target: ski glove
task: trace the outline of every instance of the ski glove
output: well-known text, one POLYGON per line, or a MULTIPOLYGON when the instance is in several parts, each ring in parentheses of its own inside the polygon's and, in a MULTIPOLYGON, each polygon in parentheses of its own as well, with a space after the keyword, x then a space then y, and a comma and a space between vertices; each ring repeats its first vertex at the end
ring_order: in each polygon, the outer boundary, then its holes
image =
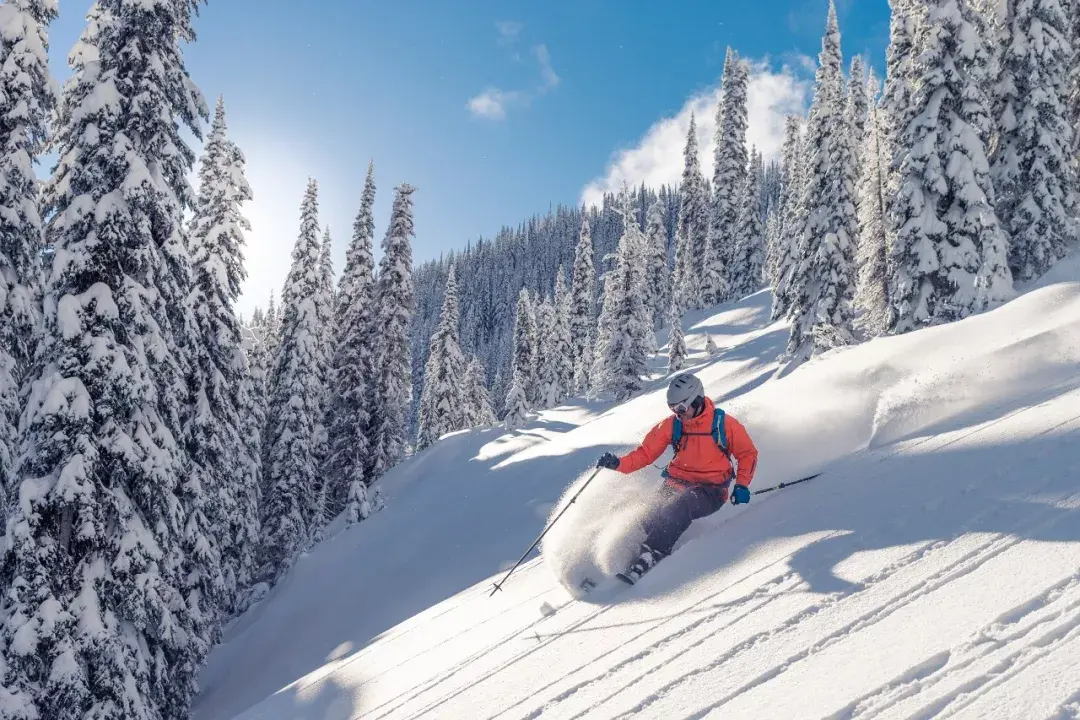
POLYGON ((616 455, 610 452, 605 452, 600 458, 597 463, 597 467, 606 469, 615 470, 619 467, 620 461, 616 455))
POLYGON ((749 503, 751 494, 748 488, 744 485, 740 485, 736 484, 732 492, 732 504, 742 504, 749 503))

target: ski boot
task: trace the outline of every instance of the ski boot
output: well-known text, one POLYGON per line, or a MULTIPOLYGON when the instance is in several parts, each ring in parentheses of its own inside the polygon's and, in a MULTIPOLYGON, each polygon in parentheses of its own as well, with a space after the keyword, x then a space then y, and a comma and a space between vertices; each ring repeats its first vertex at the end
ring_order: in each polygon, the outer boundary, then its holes
POLYGON ((621 573, 615 574, 619 579, 630 585, 634 585, 640 578, 660 561, 665 555, 658 551, 654 550, 644 543, 641 545, 639 557, 632 563, 628 569, 621 573))

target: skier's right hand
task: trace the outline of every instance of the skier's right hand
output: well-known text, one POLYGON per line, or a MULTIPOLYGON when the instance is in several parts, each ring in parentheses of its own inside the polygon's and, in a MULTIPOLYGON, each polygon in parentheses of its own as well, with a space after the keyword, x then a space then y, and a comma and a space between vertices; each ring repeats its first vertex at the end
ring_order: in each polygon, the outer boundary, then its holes
POLYGON ((597 463, 597 467, 606 469, 615 470, 619 467, 620 461, 616 455, 610 452, 605 452, 600 458, 597 463))

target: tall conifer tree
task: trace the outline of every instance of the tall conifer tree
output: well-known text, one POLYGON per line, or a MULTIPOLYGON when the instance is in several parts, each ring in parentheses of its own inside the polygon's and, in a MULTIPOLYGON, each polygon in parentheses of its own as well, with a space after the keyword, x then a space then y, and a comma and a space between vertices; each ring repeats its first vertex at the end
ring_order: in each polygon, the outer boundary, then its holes
POLYGON ((451 262, 448 275, 439 326, 431 338, 428 360, 425 367, 424 384, 420 399, 417 450, 421 450, 435 443, 442 435, 466 428, 465 413, 466 366, 459 340, 460 311, 455 266, 451 262))
POLYGON ((722 93, 716 116, 714 171, 708 234, 714 273, 724 280, 722 288, 711 288, 713 294, 707 301, 710 305, 730 299, 741 280, 736 277, 740 270, 735 267, 741 214, 740 200, 745 189, 749 159, 746 146, 746 135, 748 123, 747 102, 749 71, 746 64, 730 46, 726 55, 722 84, 722 93))
POLYGON ((357 499, 349 514, 352 521, 364 518, 366 489, 372 479, 366 474, 370 444, 368 440, 373 369, 374 264, 373 253, 374 227, 373 208, 376 192, 373 163, 369 163, 359 210, 354 222, 352 240, 347 250, 345 266, 338 286, 333 325, 336 336, 331 363, 334 386, 329 396, 327 483, 327 511, 333 516, 350 505, 350 498, 357 499))
POLYGON ((198 535, 190 532, 200 517, 210 524, 206 531, 216 533, 214 550, 221 556, 215 561, 223 564, 223 609, 232 609, 238 592, 248 585, 255 569, 255 554, 259 537, 258 498, 261 481, 260 441, 251 424, 255 391, 242 348, 242 328, 234 310, 246 273, 243 254, 244 232, 251 228, 240 207, 254 196, 244 174, 245 156, 228 138, 223 99, 219 98, 201 162, 199 189, 189 235, 194 269, 194 284, 187 300, 195 319, 199 343, 190 381, 197 410, 191 417, 186 439, 194 462, 203 474, 193 473, 184 484, 202 481, 202 489, 191 488, 201 508, 188 524, 192 568, 187 577, 209 581, 215 577, 198 566, 215 564, 197 559, 202 546, 198 535), (198 500, 204 491, 210 496, 198 500))
POLYGON ((320 489, 319 429, 323 407, 322 323, 320 304, 321 281, 317 182, 310 179, 302 202, 300 231, 292 252, 292 263, 282 294, 280 342, 274 367, 268 417, 268 482, 270 489, 263 515, 264 557, 268 572, 280 577, 289 567, 313 530, 312 501, 320 489))
POLYGON ((375 365, 371 433, 372 464, 368 475, 375 481, 402 460, 406 451, 406 412, 412 401, 412 364, 408 328, 414 309, 414 291, 412 279, 412 256, 411 239, 414 235, 412 195, 414 189, 408 183, 396 186, 389 225, 382 243, 383 256, 380 261, 376 286, 377 304, 375 347, 375 365))
POLYGON ((817 353, 852 342, 852 305, 855 281, 853 264, 857 231, 854 156, 851 133, 846 116, 839 29, 834 5, 831 0, 815 84, 814 99, 810 110, 805 145, 807 163, 801 203, 805 221, 798 247, 792 289, 792 323, 786 357, 796 364, 817 353))

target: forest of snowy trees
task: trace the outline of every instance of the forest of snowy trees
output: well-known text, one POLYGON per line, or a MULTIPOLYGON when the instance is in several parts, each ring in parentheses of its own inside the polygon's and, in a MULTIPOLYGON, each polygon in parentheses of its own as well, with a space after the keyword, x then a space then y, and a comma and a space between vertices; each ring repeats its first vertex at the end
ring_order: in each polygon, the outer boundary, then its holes
POLYGON ((669 373, 685 366, 684 314, 771 288, 773 318, 791 323, 783 373, 830 349, 959 319, 997 306, 1077 246, 1080 99, 1080 1, 894 0, 884 85, 858 56, 845 61, 835 9, 829 6, 808 115, 788 118, 781 159, 768 163, 747 141, 749 64, 732 48, 725 58, 710 179, 701 167, 695 119, 691 117, 678 187, 623 187, 596 207, 556 209, 413 268, 413 187, 397 185, 376 261, 375 166, 370 163, 339 278, 332 263, 333 237, 319 222, 319 183, 310 178, 300 203, 290 270, 280 293, 246 320, 236 314, 250 229, 241 206, 253 197, 242 150, 229 139, 224 100, 211 111, 183 62, 181 43, 193 41, 194 0, 98 0, 70 60, 73 74, 61 89, 49 74, 47 29, 58 13, 54 0, 0 1, 0 512, 0 718, 187 718, 202 664, 227 622, 259 599, 339 517, 344 527, 376 513, 384 502, 377 482, 394 466, 448 433, 503 422, 509 429, 573 396, 627 399, 642 389, 651 355, 666 354, 669 373), (33 161, 52 148, 59 158, 49 178, 36 178, 33 161), (184 142, 181 127, 204 141, 199 156, 184 142))

